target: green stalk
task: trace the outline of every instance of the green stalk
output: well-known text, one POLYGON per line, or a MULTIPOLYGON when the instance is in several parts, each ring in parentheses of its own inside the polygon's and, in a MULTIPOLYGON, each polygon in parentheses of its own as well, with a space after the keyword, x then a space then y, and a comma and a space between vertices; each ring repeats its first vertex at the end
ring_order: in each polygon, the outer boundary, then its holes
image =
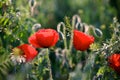
POLYGON ((51 63, 49 56, 49 49, 47 47, 46 52, 47 50, 46 55, 48 64, 49 74, 50 80, 53 80, 52 74, 51 63))
POLYGON ((69 50, 70 54, 72 49, 73 43, 73 36, 74 32, 73 34, 74 28, 74 26, 72 26, 71 35, 70 43, 69 50))
POLYGON ((66 33, 66 27, 64 27, 63 32, 64 36, 65 35, 64 40, 64 44, 66 51, 67 49, 67 44, 66 33))

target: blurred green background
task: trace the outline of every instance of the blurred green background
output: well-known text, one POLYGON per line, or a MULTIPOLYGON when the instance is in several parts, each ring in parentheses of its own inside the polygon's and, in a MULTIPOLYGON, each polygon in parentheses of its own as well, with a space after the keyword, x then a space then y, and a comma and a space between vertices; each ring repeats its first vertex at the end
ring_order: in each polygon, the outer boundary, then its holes
MULTIPOLYGON (((116 16, 119 22, 120 20, 120 0, 0 0, 0 61, 1 65, 3 65, 5 60, 9 59, 9 55, 14 47, 18 46, 23 43, 28 43, 28 37, 36 31, 32 30, 35 25, 42 28, 50 28, 57 29, 57 24, 60 22, 64 22, 65 16, 69 17, 71 19, 74 14, 75 16, 75 14, 79 15, 83 23, 87 23, 88 25, 92 25, 97 28, 98 28, 103 32, 103 36, 101 40, 98 40, 96 44, 101 46, 102 43, 111 38, 113 32, 111 27, 109 26, 112 24, 114 16, 115 18, 116 16)), ((54 59, 55 55, 53 54, 51 54, 53 59, 53 65, 55 66, 51 66, 55 69, 54 70, 53 69, 54 75, 57 70, 61 72, 60 74, 65 74, 70 71, 63 68, 66 68, 66 66, 62 67, 62 69, 57 69, 60 67, 60 63, 56 64, 54 63, 54 59)), ((73 54, 75 55, 72 54, 76 63, 77 65, 78 63, 79 62, 85 60, 85 56, 90 54, 86 54, 86 51, 85 54, 79 55, 79 57, 77 53, 73 54)), ((95 73, 91 74, 93 75, 96 74, 99 68, 102 70, 106 68, 105 66, 101 67, 99 66, 104 64, 102 64, 102 60, 104 62, 101 57, 102 56, 98 56, 95 60, 99 62, 101 60, 100 65, 99 65, 94 69, 95 73)), ((13 73, 11 70, 13 69, 8 66, 6 67, 9 69, 3 68, 5 67, 0 68, 0 71, 1 73, 7 71, 11 73, 13 73)), ((35 67, 37 75, 38 74, 39 74, 43 71, 41 70, 44 69, 44 65, 41 66, 39 65, 41 72, 37 71, 36 67, 35 67)), ((80 80, 76 78, 72 80, 80 80)), ((39 63, 41 64, 45 63, 43 62, 39 63)), ((83 52, 77 52, 80 53, 85 53, 83 52)), ((42 80, 42 79, 40 76, 39 80, 41 79, 42 80)), ((55 77, 57 76, 53 76, 57 79, 59 79, 55 77)), ((31 79, 34 80, 38 80, 36 79, 31 79)), ((41 76, 43 76, 43 72, 42 74, 41 76)), ((20 80, 22 79, 20 77, 20 79, 18 78, 20 80)), ((54 53, 54 49, 53 52, 51 53, 54 53)), ((92 56, 93 58, 95 57, 93 56, 92 56)), ((44 60, 43 57, 42 60, 44 60)), ((21 72, 24 73, 24 72, 25 71, 21 72)), ((0 77, 2 77, 1 74, 0 77)), ((65 77, 66 77, 67 76, 62 76, 65 77)), ((6 72, 5 75, 7 74, 6 72)), ((63 79, 66 80, 65 78, 63 79)), ((106 80, 108 79, 107 77, 106 80)), ((15 79, 10 79, 13 80, 15 79)))
POLYGON ((10 47, 12 44, 12 46, 16 46, 23 42, 23 43, 27 43, 27 39, 31 34, 32 31, 33 33, 32 27, 33 25, 38 23, 41 24, 42 28, 52 28, 56 29, 58 23, 64 21, 65 16, 72 18, 73 15, 78 14, 81 18, 82 22, 93 25, 94 26, 103 30, 104 35, 104 39, 106 38, 110 38, 110 32, 111 32, 109 28, 111 21, 112 23, 113 17, 117 17, 119 19, 120 12, 119 7, 119 0, 78 0, 63 0, 65 1, 59 0, 19 0, 20 1, 12 0, 0 0, 0 40, 0 44, 1 44, 3 48, 10 47), (14 44, 15 43, 17 44, 14 44), (10 46, 9 45, 10 43, 10 46))

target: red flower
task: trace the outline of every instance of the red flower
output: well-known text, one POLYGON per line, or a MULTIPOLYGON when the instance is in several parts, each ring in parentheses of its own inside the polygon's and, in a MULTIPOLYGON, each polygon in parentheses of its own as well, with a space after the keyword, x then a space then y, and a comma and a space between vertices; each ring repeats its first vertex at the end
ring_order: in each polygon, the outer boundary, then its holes
POLYGON ((41 29, 36 32, 36 33, 29 37, 29 43, 30 43, 34 46, 38 48, 43 47, 41 48, 46 48, 54 46, 57 42, 59 38, 59 35, 55 30, 51 29, 41 29))
POLYGON ((109 59, 108 60, 109 66, 119 74, 120 74, 120 54, 113 54, 107 58, 109 59))
POLYGON ((32 61, 30 60, 34 59, 34 57, 36 57, 38 53, 35 49, 36 48, 34 48, 31 46, 27 44, 24 44, 17 47, 22 50, 23 54, 21 55, 24 55, 26 59, 26 61, 32 61))
POLYGON ((83 51, 89 48, 90 44, 92 44, 94 41, 94 37, 92 36, 87 35, 84 33, 77 30, 74 30, 73 43, 73 45, 76 50, 79 50, 83 51))

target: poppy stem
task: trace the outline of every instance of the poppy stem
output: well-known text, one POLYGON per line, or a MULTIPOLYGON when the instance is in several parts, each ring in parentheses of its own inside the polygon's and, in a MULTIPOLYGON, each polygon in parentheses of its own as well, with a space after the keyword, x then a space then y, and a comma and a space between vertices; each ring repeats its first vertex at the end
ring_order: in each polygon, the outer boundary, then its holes
POLYGON ((51 63, 49 56, 49 49, 47 47, 46 51, 47 51, 46 55, 48 64, 49 74, 50 80, 53 80, 52 74, 51 63))
POLYGON ((67 44, 66 33, 66 26, 64 30, 63 28, 63 34, 65 35, 64 42, 64 46, 66 50, 67 48, 67 44))
POLYGON ((74 32, 73 34, 74 28, 74 26, 72 26, 71 35, 70 43, 69 47, 69 51, 71 54, 73 43, 73 38, 74 32))

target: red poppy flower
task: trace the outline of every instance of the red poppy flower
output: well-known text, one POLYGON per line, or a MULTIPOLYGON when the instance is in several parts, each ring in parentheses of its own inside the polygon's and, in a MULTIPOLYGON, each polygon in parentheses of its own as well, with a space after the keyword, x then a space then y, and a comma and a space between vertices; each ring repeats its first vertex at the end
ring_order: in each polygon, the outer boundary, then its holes
POLYGON ((94 41, 94 37, 92 36, 90 36, 84 33, 77 30, 74 30, 73 43, 73 45, 76 50, 80 50, 83 51, 89 48, 90 44, 92 44, 94 41))
POLYGON ((57 42, 59 38, 59 35, 55 30, 51 29, 41 29, 36 32, 36 33, 29 37, 29 43, 30 43, 37 48, 43 47, 41 48, 46 48, 54 46, 57 42))
POLYGON ((120 54, 113 54, 107 58, 109 59, 108 60, 109 66, 119 74, 120 74, 120 54))
POLYGON ((36 57, 38 53, 35 49, 36 48, 34 48, 31 46, 27 44, 24 44, 17 47, 22 50, 23 53, 21 54, 25 56, 26 60, 26 61, 30 61, 36 57))

